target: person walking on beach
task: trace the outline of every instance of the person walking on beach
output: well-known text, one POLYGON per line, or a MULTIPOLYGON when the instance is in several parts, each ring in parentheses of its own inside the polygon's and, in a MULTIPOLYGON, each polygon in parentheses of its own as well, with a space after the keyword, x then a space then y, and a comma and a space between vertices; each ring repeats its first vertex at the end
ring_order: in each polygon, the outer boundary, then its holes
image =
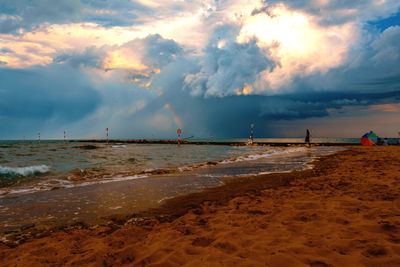
POLYGON ((309 148, 311 146, 311 142, 310 141, 311 135, 309 129, 307 129, 306 132, 305 142, 308 146, 309 148))

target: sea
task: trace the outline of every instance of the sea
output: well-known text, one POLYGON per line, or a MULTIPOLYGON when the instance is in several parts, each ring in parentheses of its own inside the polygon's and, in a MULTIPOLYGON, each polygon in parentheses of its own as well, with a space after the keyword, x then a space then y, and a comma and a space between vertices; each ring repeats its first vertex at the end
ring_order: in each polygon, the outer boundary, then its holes
MULTIPOLYGON (((279 172, 288 172, 312 168, 312 160, 346 149, 339 146, 314 146, 309 148, 302 145, 280 146, 258 146, 206 145, 185 144, 179 146, 175 144, 148 144, 57 141, 0 141, 0 234, 15 231, 27 225, 50 227, 81 222, 92 224, 104 222, 108 216, 116 214, 127 214, 141 211, 159 206, 167 199, 181 195, 201 191, 207 188, 223 185, 227 179, 246 179, 247 177, 279 172)), ((255 142, 302 143, 303 139, 256 139, 255 142)), ((317 141, 327 143, 358 143, 359 139, 322 139, 317 141)), ((239 142, 244 140, 221 140, 225 142, 239 142)))

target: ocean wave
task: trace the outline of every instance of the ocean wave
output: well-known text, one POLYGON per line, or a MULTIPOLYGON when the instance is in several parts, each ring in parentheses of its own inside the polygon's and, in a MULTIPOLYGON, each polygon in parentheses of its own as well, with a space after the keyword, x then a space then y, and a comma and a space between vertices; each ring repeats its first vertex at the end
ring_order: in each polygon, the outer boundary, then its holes
MULTIPOLYGON (((5 188, 0 190, 0 197, 13 194, 23 194, 41 191, 53 190, 61 188, 68 188, 86 186, 90 185, 146 178, 159 175, 167 175, 191 171, 198 169, 211 167, 222 164, 232 164, 244 161, 254 161, 272 157, 296 153, 304 152, 305 148, 300 147, 284 148, 268 148, 268 150, 261 150, 255 151, 251 154, 244 155, 223 160, 209 161, 176 167, 148 169, 134 173, 115 173, 110 175, 102 176, 90 170, 81 170, 69 173, 67 179, 54 180, 50 180, 40 182, 34 187, 5 188)), ((40 165, 36 166, 22 167, 17 168, 5 167, 0 166, 0 179, 2 176, 11 177, 26 176, 48 172, 50 168, 45 165, 40 165)), ((234 176, 238 177, 243 176, 262 175, 270 172, 259 172, 261 173, 233 174, 226 175, 214 174, 199 174, 202 176, 209 177, 222 178, 225 176, 234 176)))
POLYGON ((271 157, 274 156, 290 154, 294 153, 303 152, 306 150, 304 147, 297 147, 293 148, 290 148, 282 150, 283 149, 275 150, 270 150, 266 152, 262 153, 252 154, 237 157, 229 159, 223 160, 219 163, 226 164, 239 162, 246 161, 253 161, 271 157))
POLYGON ((46 173, 50 170, 50 167, 46 165, 33 165, 35 166, 19 167, 10 167, 0 166, 0 176, 27 176, 46 173))

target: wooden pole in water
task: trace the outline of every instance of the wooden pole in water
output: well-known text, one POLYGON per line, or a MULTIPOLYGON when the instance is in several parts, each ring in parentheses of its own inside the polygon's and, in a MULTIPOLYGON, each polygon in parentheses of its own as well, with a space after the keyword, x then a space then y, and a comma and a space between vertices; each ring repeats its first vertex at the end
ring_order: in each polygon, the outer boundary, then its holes
POLYGON ((399 135, 398 144, 400 144, 400 132, 399 130, 398 135, 399 135))
POLYGON ((256 125, 252 124, 250 126, 250 144, 253 144, 254 136, 254 126, 256 125))
POLYGON ((178 147, 180 145, 181 141, 181 137, 182 129, 178 128, 177 131, 178 138, 177 143, 178 141, 178 147))

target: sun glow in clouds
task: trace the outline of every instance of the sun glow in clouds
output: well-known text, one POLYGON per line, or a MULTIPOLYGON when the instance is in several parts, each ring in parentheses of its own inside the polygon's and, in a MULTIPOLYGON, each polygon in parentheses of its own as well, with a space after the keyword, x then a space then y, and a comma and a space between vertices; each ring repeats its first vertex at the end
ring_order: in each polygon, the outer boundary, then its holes
POLYGON ((242 89, 239 88, 235 90, 236 95, 249 95, 253 93, 253 89, 250 85, 246 84, 242 89))
POLYGON ((117 45, 121 45, 135 38, 140 35, 122 27, 105 28, 94 23, 76 23, 72 24, 65 24, 45 25, 31 32, 27 32, 21 35, 0 34, 0 48, 12 49, 13 53, 6 55, 0 55, 2 58, 1 60, 7 62, 8 67, 18 68, 22 68, 34 65, 44 65, 52 63, 54 55, 60 52, 72 50, 77 51, 81 51, 88 47, 97 47, 117 45))
POLYGON ((338 26, 321 26, 317 24, 312 16, 296 11, 289 10, 285 5, 277 5, 270 8, 269 12, 260 12, 246 18, 237 40, 242 43, 247 42, 255 37, 258 45, 263 48, 269 49, 271 57, 278 63, 278 67, 271 73, 265 72, 262 77, 268 84, 262 83, 262 86, 267 86, 275 90, 286 84, 290 83, 291 79, 296 75, 304 76, 317 72, 325 72, 344 63, 351 44, 355 42, 358 36, 355 25, 349 23, 338 26))
POLYGON ((138 60, 137 55, 126 49, 122 50, 119 50, 110 52, 105 60, 104 64, 104 68, 107 69, 132 69, 140 71, 143 71, 148 69, 148 67, 141 63, 139 58, 138 60))

